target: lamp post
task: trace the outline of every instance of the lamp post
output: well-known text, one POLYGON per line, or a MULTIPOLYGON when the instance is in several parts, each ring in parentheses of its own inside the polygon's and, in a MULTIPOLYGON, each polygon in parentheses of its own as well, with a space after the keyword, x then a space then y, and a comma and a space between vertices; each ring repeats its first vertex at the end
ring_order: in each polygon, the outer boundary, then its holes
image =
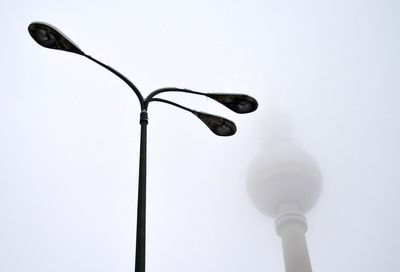
POLYGON ((43 47, 65 51, 77 54, 83 56, 105 68, 123 80, 133 91, 136 95, 139 101, 141 109, 140 116, 140 124, 141 128, 140 141, 139 170, 138 195, 137 218, 136 243, 135 272, 145 272, 145 246, 146 214, 146 165, 147 143, 148 107, 150 102, 159 102, 171 105, 192 113, 196 116, 215 134, 219 136, 231 136, 235 134, 236 130, 235 124, 231 121, 222 117, 190 109, 174 102, 160 98, 156 98, 157 95, 167 92, 181 92, 205 96, 217 101, 235 112, 241 114, 253 112, 257 109, 258 105, 257 101, 252 97, 244 94, 226 93, 206 93, 178 88, 162 88, 151 92, 145 99, 138 89, 130 80, 113 68, 86 54, 71 40, 59 30, 50 24, 42 22, 34 22, 29 25, 28 30, 32 38, 43 47))

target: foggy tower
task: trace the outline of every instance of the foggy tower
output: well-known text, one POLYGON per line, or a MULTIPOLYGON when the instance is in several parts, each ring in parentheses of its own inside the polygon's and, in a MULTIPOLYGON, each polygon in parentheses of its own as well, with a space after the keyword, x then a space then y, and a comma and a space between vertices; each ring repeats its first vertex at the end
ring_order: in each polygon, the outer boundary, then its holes
POLYGON ((322 178, 317 163, 301 146, 292 136, 293 128, 291 121, 286 114, 272 108, 268 113, 263 125, 264 134, 259 151, 250 166, 247 178, 247 190, 255 206, 264 214, 275 219, 276 230, 282 241, 286 272, 311 272, 312 270, 305 237, 307 226, 305 215, 316 203, 322 187, 322 178))

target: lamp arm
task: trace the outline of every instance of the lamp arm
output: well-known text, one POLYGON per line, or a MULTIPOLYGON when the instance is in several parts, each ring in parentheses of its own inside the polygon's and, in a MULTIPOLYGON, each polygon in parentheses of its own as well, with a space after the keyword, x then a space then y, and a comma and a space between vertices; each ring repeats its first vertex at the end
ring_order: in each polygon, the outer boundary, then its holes
POLYGON ((157 98, 153 98, 149 100, 146 99, 148 106, 148 103, 153 102, 159 102, 171 105, 179 108, 194 114, 196 114, 196 111, 189 108, 183 106, 174 102, 165 99, 157 98))
MULTIPOLYGON (((150 93, 145 100, 145 107, 146 109, 150 101, 156 101, 160 102, 162 101, 155 100, 152 98, 159 94, 161 93, 170 92, 180 92, 194 94, 198 95, 207 96, 207 94, 206 93, 198 92, 187 89, 178 88, 172 87, 167 87, 159 89, 158 89, 150 93)), ((164 100, 163 102, 165 102, 164 100)))
POLYGON ((82 55, 85 56, 85 57, 98 64, 114 74, 124 81, 134 92, 136 95, 139 101, 141 107, 141 111, 145 109, 145 103, 144 99, 142 95, 136 86, 127 78, 122 74, 113 68, 88 55, 84 54, 82 55))

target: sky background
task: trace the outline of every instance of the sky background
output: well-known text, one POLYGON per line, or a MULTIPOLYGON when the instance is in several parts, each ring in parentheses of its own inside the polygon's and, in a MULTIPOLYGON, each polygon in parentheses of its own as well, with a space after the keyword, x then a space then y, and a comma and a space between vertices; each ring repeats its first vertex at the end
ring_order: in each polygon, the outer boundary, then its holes
POLYGON ((233 138, 216 137, 194 116, 167 105, 155 104, 150 105, 148 135, 148 180, 147 271, 201 272, 208 271, 284 271, 281 245, 272 220, 262 215, 253 205, 246 192, 246 173, 262 142, 269 107, 274 103, 290 117, 294 125, 294 136, 319 164, 325 182, 319 202, 307 216, 309 224, 307 239, 314 271, 332 272, 377 271, 399 272, 400 218, 399 212, 400 112, 398 105, 400 81, 400 1, 307 1, 208 1, 43 1, 1 0, 0 5, 0 201, 0 272, 133 271, 135 238, 139 137, 139 105, 133 93, 123 82, 101 67, 78 55, 39 47, 29 36, 27 28, 32 21, 43 21, 55 25, 79 45, 82 50, 112 66, 130 78, 145 95, 160 87, 173 86, 208 92, 245 92, 257 98, 260 110, 250 115, 237 115, 215 102, 205 98, 182 94, 164 96, 192 108, 225 116, 237 122, 238 132, 233 138))

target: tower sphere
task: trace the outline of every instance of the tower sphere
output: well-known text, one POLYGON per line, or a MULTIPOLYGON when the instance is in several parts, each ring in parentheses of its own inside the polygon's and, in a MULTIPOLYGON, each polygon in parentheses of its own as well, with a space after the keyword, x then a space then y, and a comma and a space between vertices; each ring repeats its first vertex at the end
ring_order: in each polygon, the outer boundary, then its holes
POLYGON ((288 202, 295 202, 299 205, 302 212, 307 213, 315 204, 319 197, 322 186, 322 178, 317 164, 313 158, 299 145, 292 142, 287 143, 281 143, 271 146, 263 148, 260 152, 254 159, 249 169, 247 177, 247 190, 252 200, 258 209, 265 214, 271 217, 276 217, 276 210, 280 204, 288 202))
POLYGON ((315 204, 319 197, 322 186, 322 179, 318 165, 311 155, 306 152, 296 140, 292 137, 293 127, 291 119, 281 111, 275 108, 268 111, 263 123, 262 143, 259 152, 253 160, 249 168, 247 175, 247 190, 256 207, 263 213, 268 216, 276 218, 279 207, 290 202, 295 203, 303 214, 307 213, 315 204))

